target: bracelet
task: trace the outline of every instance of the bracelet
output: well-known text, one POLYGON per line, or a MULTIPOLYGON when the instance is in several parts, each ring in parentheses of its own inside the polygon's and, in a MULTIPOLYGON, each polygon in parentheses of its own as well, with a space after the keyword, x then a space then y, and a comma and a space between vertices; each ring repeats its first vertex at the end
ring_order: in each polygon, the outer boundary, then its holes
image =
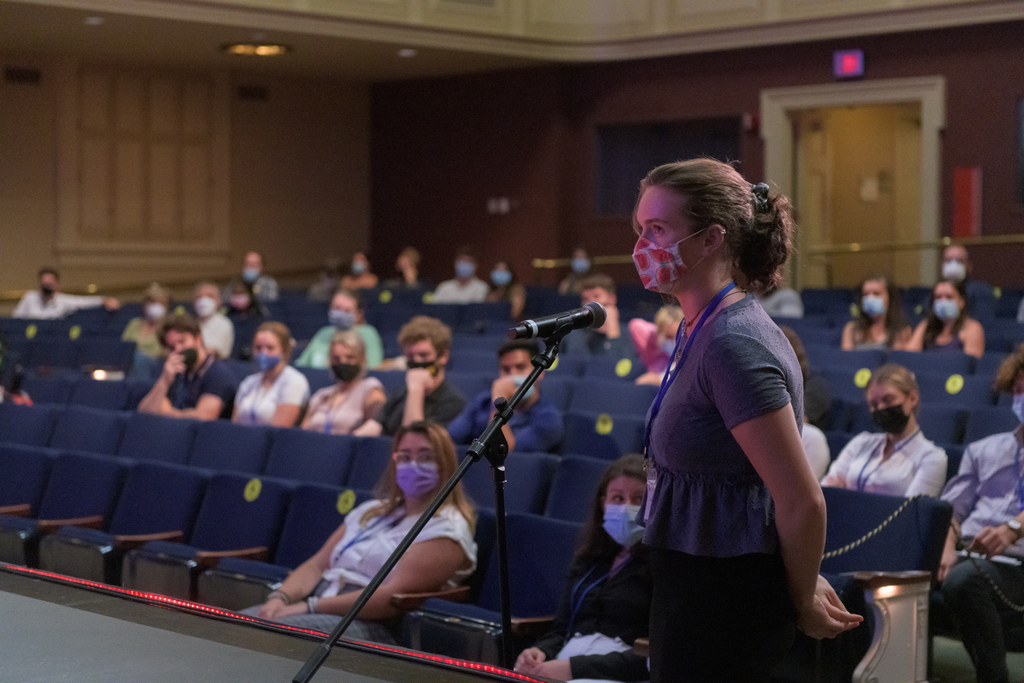
POLYGON ((274 590, 268 594, 266 600, 268 601, 272 599, 277 598, 281 600, 285 605, 289 605, 291 601, 290 600, 289 596, 280 590, 274 590))
POLYGON ((315 614, 318 601, 319 598, 315 596, 311 596, 306 599, 307 607, 307 612, 310 614, 315 614))

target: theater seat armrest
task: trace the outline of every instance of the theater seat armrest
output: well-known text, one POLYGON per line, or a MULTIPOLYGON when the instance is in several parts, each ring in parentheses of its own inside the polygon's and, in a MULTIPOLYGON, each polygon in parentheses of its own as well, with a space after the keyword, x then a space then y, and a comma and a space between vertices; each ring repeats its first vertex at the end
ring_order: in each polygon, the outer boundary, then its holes
POLYGON ((519 637, 530 637, 546 631, 549 629, 554 620, 554 616, 541 616, 543 617, 521 618, 511 618, 511 629, 514 636, 519 637))
POLYGON ((228 557, 265 561, 268 559, 268 547, 254 547, 252 548, 224 551, 197 551, 194 558, 199 566, 203 568, 209 568, 214 566, 221 558, 228 557))
POLYGON ((469 593, 469 586, 460 586, 455 588, 439 591, 418 593, 396 594, 392 595, 390 601, 393 606, 404 611, 411 611, 419 608, 425 600, 432 598, 440 598, 454 602, 458 602, 462 603, 467 601, 469 593))
POLYGON ((898 586, 931 581, 931 572, 915 570, 911 571, 893 572, 871 571, 855 572, 853 576, 856 584, 863 589, 872 590, 887 586, 898 586))
POLYGON ((49 520, 38 520, 37 527, 40 533, 47 534, 56 532, 61 526, 71 526, 96 529, 102 529, 103 523, 103 515, 90 516, 77 518, 49 520))
POLYGON ((182 539, 184 535, 181 531, 170 531, 161 533, 134 535, 115 535, 113 538, 114 546, 120 550, 127 551, 137 548, 149 541, 159 540, 166 541, 178 541, 182 539))
POLYGON ((636 654, 642 657, 649 657, 649 638, 637 638, 632 645, 632 651, 636 654))
POLYGON ((5 515, 23 517, 28 517, 31 509, 31 504, 18 504, 16 505, 0 506, 0 515, 5 515))

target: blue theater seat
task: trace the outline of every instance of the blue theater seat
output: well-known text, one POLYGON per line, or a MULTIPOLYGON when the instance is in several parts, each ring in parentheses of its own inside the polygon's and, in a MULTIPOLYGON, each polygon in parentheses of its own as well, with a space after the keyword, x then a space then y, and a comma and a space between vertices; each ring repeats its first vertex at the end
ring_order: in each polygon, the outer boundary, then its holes
POLYGON ((575 377, 546 372, 539 386, 542 396, 553 403, 562 413, 567 412, 572 399, 577 380, 575 377))
POLYGON ((156 537, 166 540, 182 540, 191 534, 207 482, 206 474, 196 469, 154 462, 138 462, 129 471, 107 530, 65 526, 40 541, 39 562, 41 568, 62 574, 99 582, 120 585, 122 559, 126 551, 156 537))
POLYGON ((1013 431, 1020 424, 1013 412, 1007 407, 996 406, 992 407, 975 408, 970 411, 962 444, 968 445, 989 436, 1000 433, 1013 431))
POLYGON ((512 325, 511 314, 511 302, 494 302, 492 303, 478 303, 464 304, 460 306, 457 329, 465 333, 493 333, 505 331, 512 325))
POLYGON ((947 455, 947 467, 946 482, 958 473, 962 458, 966 446, 954 444, 941 444, 947 455))
POLYGON ((855 434, 842 431, 826 431, 825 434, 829 449, 832 462, 836 459, 855 434))
POLYGON ((813 367, 822 371, 835 370, 846 370, 855 371, 861 368, 873 369, 881 365, 885 359, 885 351, 875 349, 844 351, 837 346, 824 346, 805 344, 806 353, 813 367))
POLYGON ((863 366, 859 368, 855 367, 834 369, 821 368, 820 373, 827 381, 833 398, 838 398, 853 404, 863 403, 865 399, 865 392, 866 380, 870 377, 869 373, 874 367, 863 366))
POLYGON ((990 381, 994 378, 999 367, 1008 355, 1007 353, 987 351, 980 359, 977 359, 975 367, 975 375, 982 377, 988 377, 990 381))
POLYGON ((561 377, 578 377, 582 376, 588 363, 592 360, 590 356, 567 354, 569 355, 561 354, 556 357, 555 362, 547 372, 552 376, 557 375, 561 377))
POLYGON ((31 518, 37 517, 39 505, 42 498, 52 465, 53 452, 46 448, 11 444, 0 444, 0 487, 0 515, 24 515, 31 518))
POLYGON ((75 405, 108 410, 124 410, 127 405, 131 388, 126 381, 100 381, 88 379, 83 379, 75 384, 71 392, 70 403, 75 405))
MULTIPOLYGON (((505 495, 505 504, 507 512, 543 513, 552 479, 558 466, 559 457, 550 454, 518 452, 514 451, 507 456, 505 463, 506 476, 505 495)), ((494 509, 495 505, 492 467, 485 457, 472 465, 462 480, 463 487, 474 503, 482 508, 494 509)), ((465 457, 465 448, 462 448, 461 456, 465 457)))
POLYGON ((623 382, 617 379, 602 379, 586 376, 575 382, 572 400, 568 409, 574 412, 581 412, 623 414, 645 416, 657 393, 658 385, 639 385, 623 382))
POLYGON ((118 370, 128 372, 132 367, 136 346, 134 342, 126 342, 119 339, 105 339, 95 338, 81 341, 81 350, 78 360, 78 365, 88 368, 98 368, 118 370))
POLYGON ((372 490, 385 471, 392 457, 392 437, 380 436, 382 437, 356 437, 355 456, 346 485, 359 490, 372 490))
POLYGON ((201 423, 198 427, 190 458, 188 465, 216 471, 228 471, 257 474, 263 473, 271 437, 271 428, 262 426, 238 425, 226 421, 216 420, 201 423))
POLYGON ((81 344, 66 338, 55 337, 51 338, 37 338, 30 346, 27 366, 31 368, 76 368, 80 365, 79 361, 81 344))
POLYGON ((405 372, 392 370, 372 370, 367 373, 368 376, 377 378, 382 383, 385 393, 389 397, 402 390, 405 386, 405 372))
POLYGON ((486 335, 463 333, 455 333, 452 338, 452 356, 458 355, 466 351, 481 352, 490 352, 495 362, 496 369, 497 351, 504 343, 509 342, 507 334, 490 334, 486 335))
POLYGON ((578 523, 586 523, 592 511, 592 506, 600 481, 610 464, 607 460, 571 455, 562 458, 553 479, 544 515, 578 523))
MULTIPOLYGON (((926 405, 922 404, 919 408, 917 418, 919 426, 926 437, 936 443, 961 443, 968 419, 969 409, 961 405, 951 404, 934 403, 926 405)), ((857 408, 850 431, 855 434, 863 431, 874 432, 882 431, 873 424, 866 403, 862 403, 857 408)))
POLYGON ((36 404, 47 404, 64 406, 70 401, 75 385, 80 382, 77 377, 66 375, 50 375, 46 376, 28 375, 23 379, 21 388, 31 399, 36 404))
POLYGON ((606 413, 568 413, 565 417, 566 434, 561 449, 563 454, 576 454, 612 460, 627 453, 639 451, 642 447, 645 419, 640 416, 619 414, 613 415, 606 413))
POLYGON ((310 391, 310 395, 321 389, 335 384, 336 380, 329 369, 321 368, 299 367, 294 368, 304 375, 309 383, 310 391))
POLYGON ((957 374, 966 376, 974 373, 976 358, 963 353, 937 353, 902 351, 892 351, 887 355, 886 362, 900 365, 915 373, 930 373, 950 375, 957 374))
POLYGON ((148 379, 130 379, 125 381, 129 389, 129 395, 127 399, 125 409, 134 411, 138 409, 138 405, 147 394, 151 391, 154 384, 154 380, 148 379))
POLYGON ((47 406, 21 406, 8 402, 1 402, 0 407, 0 443, 12 443, 25 445, 48 446, 56 419, 57 411, 47 406))
POLYGON ((110 455, 117 453, 128 416, 119 412, 105 411, 78 406, 69 406, 58 412, 57 420, 49 445, 53 448, 81 451, 110 455))
POLYGON ((918 384, 922 403, 934 403, 957 404, 973 407, 980 407, 993 405, 995 396, 992 387, 992 378, 988 376, 982 376, 939 373, 914 373, 918 384))
POLYGON ((588 358, 583 366, 582 376, 586 378, 597 378, 621 381, 632 383, 638 377, 646 372, 646 368, 642 362, 636 358, 627 356, 628 357, 598 357, 588 358))
POLYGON ((292 428, 274 429, 265 472, 267 476, 328 485, 341 486, 347 481, 354 457, 356 437, 340 435, 332 435, 292 428))
POLYGON ((134 413, 129 416, 118 452, 118 456, 139 460, 150 460, 176 464, 188 463, 199 422, 195 420, 175 418, 144 413, 134 413))
POLYGON ((461 351, 458 355, 453 353, 449 359, 448 368, 461 373, 488 374, 496 377, 498 373, 498 360, 495 352, 482 350, 461 351))
POLYGON ((457 372, 446 372, 445 380, 458 389, 468 401, 472 401, 478 394, 485 391, 489 392, 494 380, 497 376, 497 372, 494 367, 489 373, 457 372))

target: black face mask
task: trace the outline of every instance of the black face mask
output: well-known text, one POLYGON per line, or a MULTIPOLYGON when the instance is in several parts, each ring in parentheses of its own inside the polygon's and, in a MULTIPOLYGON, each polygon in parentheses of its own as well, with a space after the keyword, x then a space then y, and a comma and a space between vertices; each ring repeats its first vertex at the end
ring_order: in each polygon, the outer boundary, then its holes
POLYGON ((180 351, 186 366, 186 372, 191 372, 197 360, 197 351, 191 347, 180 351))
POLYGON ((331 365, 332 372, 339 381, 348 383, 355 379, 361 370, 361 366, 357 364, 340 363, 336 363, 331 365))
POLYGON ((56 290, 52 287, 47 285, 43 285, 40 289, 43 296, 48 297, 52 296, 56 290))
POLYGON ((422 368, 430 371, 431 376, 436 376, 438 372, 437 360, 432 361, 422 361, 418 362, 412 361, 407 361, 407 368, 410 369, 422 368))
POLYGON ((903 410, 902 404, 880 409, 871 412, 871 416, 873 423, 885 432, 891 434, 900 434, 905 430, 910 418, 903 410))

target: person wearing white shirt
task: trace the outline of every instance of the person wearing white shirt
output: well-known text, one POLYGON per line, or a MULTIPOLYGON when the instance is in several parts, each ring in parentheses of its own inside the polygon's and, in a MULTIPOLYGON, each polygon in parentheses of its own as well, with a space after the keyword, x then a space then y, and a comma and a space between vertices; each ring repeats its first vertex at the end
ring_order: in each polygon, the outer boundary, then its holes
POLYGON ((308 381, 303 374, 287 364, 294 344, 287 326, 277 322, 266 322, 258 328, 253 340, 253 352, 254 360, 260 372, 245 378, 239 386, 236 396, 232 421, 239 424, 290 427, 295 425, 303 407, 309 399, 310 391, 308 381))
POLYGON ((821 479, 827 472, 831 458, 830 450, 826 436, 819 428, 805 421, 802 430, 802 441, 807 459, 816 478, 821 479))
POLYGON ((79 296, 66 294, 60 291, 60 282, 59 273, 51 268, 41 268, 38 277, 39 289, 26 292, 12 313, 12 317, 27 319, 58 319, 82 309, 95 308, 102 306, 109 310, 116 310, 121 305, 116 298, 97 296, 79 296))
POLYGON ((874 424, 884 431, 880 434, 864 432, 854 437, 836 458, 822 482, 822 486, 833 486, 882 494, 908 497, 920 494, 937 496, 941 491, 946 479, 947 457, 945 451, 926 438, 916 421, 916 413, 920 403, 918 387, 913 373, 900 365, 888 364, 875 370, 866 388, 866 397, 874 424))
POLYGON ((222 303, 220 290, 215 284, 207 282, 201 282, 193 290, 193 307, 202 332, 205 348, 218 358, 225 359, 230 357, 234 342, 234 327, 230 319, 219 312, 222 303))
POLYGON ((489 291, 489 285, 475 276, 477 261, 474 253, 469 247, 463 247, 457 255, 454 266, 456 277, 439 284, 433 295, 433 303, 479 303, 484 301, 489 291))

